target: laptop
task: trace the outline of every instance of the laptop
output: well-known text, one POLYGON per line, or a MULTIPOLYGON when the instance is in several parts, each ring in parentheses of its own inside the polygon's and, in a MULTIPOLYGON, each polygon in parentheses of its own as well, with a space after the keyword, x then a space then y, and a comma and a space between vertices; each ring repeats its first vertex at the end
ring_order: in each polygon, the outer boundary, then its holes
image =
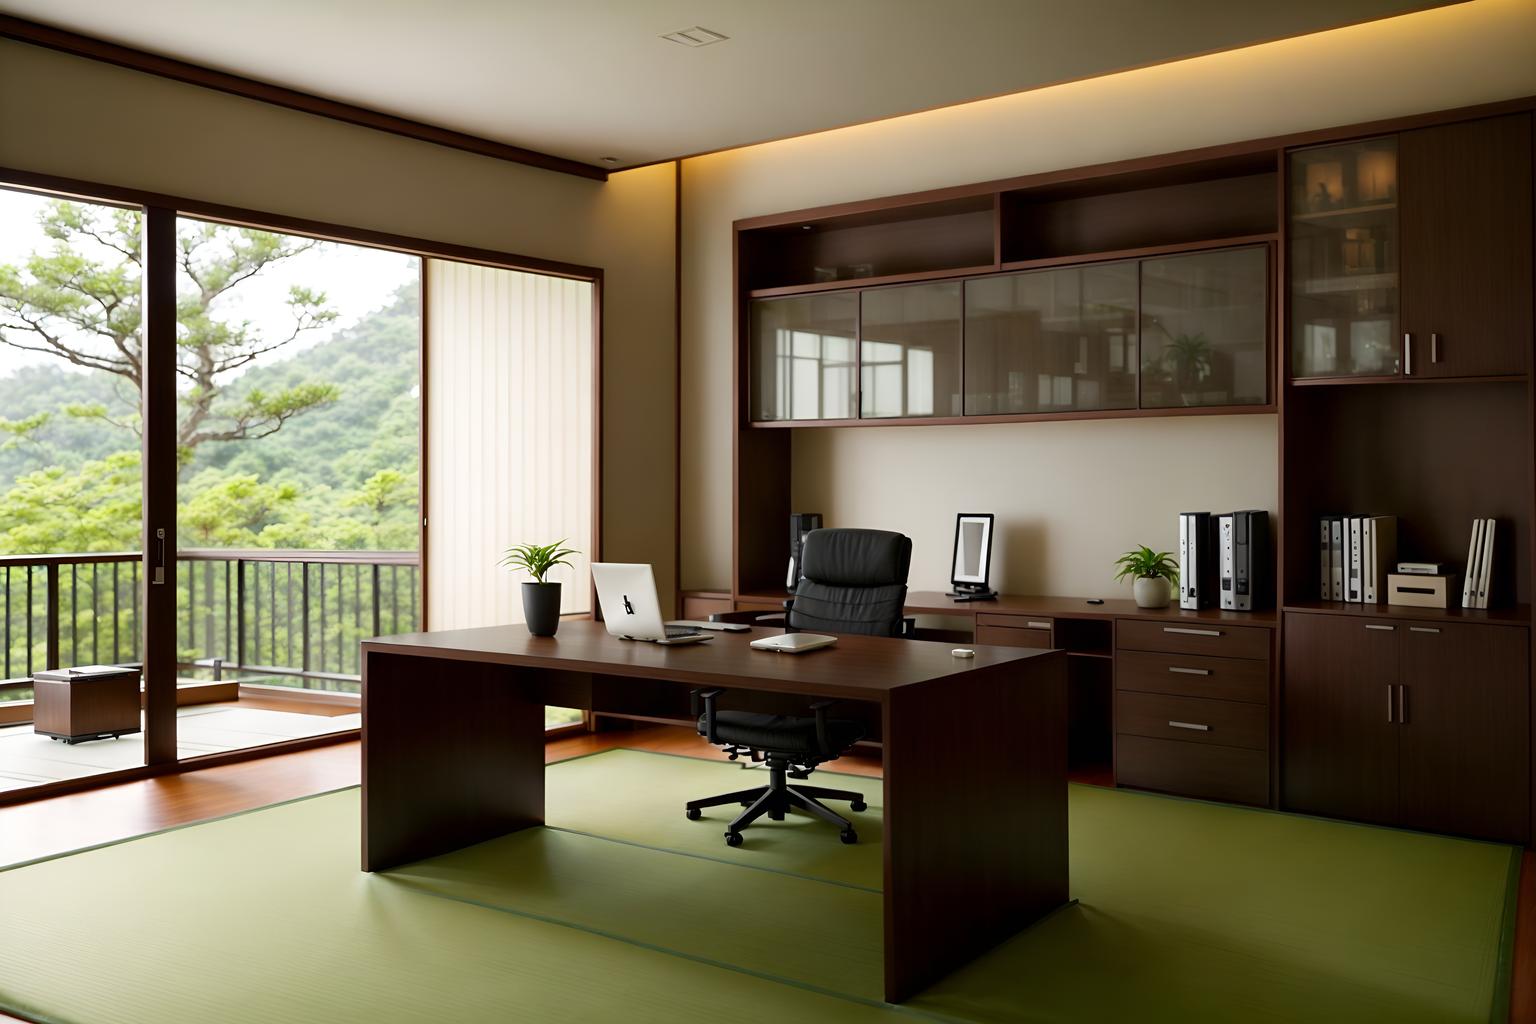
POLYGON ((648 563, 609 563, 593 562, 591 568, 604 621, 609 633, 622 639, 642 640, 671 645, 695 643, 711 639, 710 633, 689 627, 665 625, 661 615, 652 568, 648 563))

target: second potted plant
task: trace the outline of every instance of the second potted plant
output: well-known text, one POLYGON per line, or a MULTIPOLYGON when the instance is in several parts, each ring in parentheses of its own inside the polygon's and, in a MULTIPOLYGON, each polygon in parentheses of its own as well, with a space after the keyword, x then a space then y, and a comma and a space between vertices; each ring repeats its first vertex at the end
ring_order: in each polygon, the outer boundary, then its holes
POLYGON ((573 549, 562 547, 564 539, 547 545, 521 544, 508 549, 500 563, 512 569, 526 571, 534 579, 521 585, 526 625, 533 636, 554 636, 558 627, 561 603, 561 583, 546 580, 547 573, 556 566, 570 566, 567 556, 579 553, 573 549))
POLYGON ((1129 577, 1133 579, 1133 594, 1138 607, 1152 609, 1166 607, 1170 602, 1171 586, 1177 586, 1179 567, 1170 552, 1156 552, 1145 545, 1121 555, 1116 563, 1120 568, 1114 579, 1118 581, 1129 577))

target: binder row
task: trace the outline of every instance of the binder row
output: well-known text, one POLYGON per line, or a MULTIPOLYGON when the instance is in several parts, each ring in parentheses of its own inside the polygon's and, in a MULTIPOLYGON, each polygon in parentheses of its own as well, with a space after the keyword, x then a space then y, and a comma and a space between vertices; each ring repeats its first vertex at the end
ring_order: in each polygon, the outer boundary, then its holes
POLYGON ((1470 609, 1488 609, 1495 531, 1495 519, 1474 519, 1466 566, 1467 570, 1463 584, 1462 607, 1470 609))
POLYGON ((1397 549, 1397 516, 1329 515, 1319 519, 1321 600, 1373 604, 1385 603, 1387 596, 1387 575, 1396 571, 1397 549))
POLYGON ((1181 513, 1179 531, 1179 607, 1191 610, 1218 607, 1225 610, 1249 611, 1266 606, 1270 591, 1269 512, 1261 510, 1242 510, 1223 514, 1204 512, 1181 513))

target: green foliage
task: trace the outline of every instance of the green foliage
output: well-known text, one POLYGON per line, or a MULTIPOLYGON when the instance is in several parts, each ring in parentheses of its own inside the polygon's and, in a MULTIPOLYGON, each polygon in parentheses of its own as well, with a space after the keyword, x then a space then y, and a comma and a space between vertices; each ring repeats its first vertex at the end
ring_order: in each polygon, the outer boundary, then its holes
POLYGON ((1120 568, 1114 577, 1118 582, 1128 577, 1133 579, 1148 578, 1164 578, 1176 585, 1179 577, 1179 565, 1170 552, 1157 552, 1146 546, 1141 546, 1122 555, 1115 563, 1120 568))
POLYGON ((535 582, 542 584, 546 582, 546 574, 553 568, 560 565, 571 566, 570 562, 566 560, 566 556, 579 553, 574 549, 560 547, 565 543, 565 539, 546 545, 520 544, 506 550, 505 556, 498 564, 517 570, 525 571, 533 577, 535 582))

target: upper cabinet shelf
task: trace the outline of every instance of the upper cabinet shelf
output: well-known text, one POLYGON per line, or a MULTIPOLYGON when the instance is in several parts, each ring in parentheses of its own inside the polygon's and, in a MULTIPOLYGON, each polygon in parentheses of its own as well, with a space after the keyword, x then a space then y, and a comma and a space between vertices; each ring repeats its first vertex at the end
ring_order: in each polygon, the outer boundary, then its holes
POLYGON ((1531 116, 1523 113, 1431 127, 1291 153, 1288 168, 1289 374, 1297 383, 1365 379, 1376 381, 1518 377, 1528 372, 1531 347, 1532 271, 1531 116))

